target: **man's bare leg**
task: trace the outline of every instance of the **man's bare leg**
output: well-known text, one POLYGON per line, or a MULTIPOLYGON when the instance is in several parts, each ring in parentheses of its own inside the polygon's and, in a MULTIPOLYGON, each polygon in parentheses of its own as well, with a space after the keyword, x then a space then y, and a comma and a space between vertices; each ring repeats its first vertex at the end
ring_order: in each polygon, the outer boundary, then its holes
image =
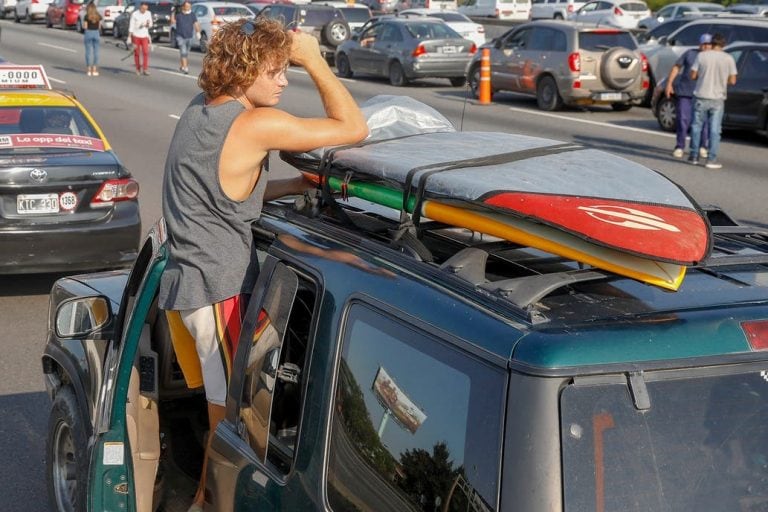
POLYGON ((225 406, 216 405, 208 402, 209 429, 208 438, 206 444, 201 476, 199 484, 193 503, 202 507, 205 499, 205 487, 208 458, 211 444, 217 425, 224 419, 226 410, 225 406))

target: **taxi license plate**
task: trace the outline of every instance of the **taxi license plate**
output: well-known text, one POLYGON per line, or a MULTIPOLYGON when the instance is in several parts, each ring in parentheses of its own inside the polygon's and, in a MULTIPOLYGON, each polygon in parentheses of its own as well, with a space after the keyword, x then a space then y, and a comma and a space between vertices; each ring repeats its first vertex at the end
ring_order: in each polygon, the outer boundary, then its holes
POLYGON ((448 54, 452 54, 457 53, 458 50, 456 46, 444 46, 440 48, 441 53, 448 54))
POLYGON ((602 101, 618 101, 622 100, 622 94, 620 93, 600 93, 599 98, 602 101))
POLYGON ((59 199, 57 194, 25 194, 17 196, 17 212, 20 214, 55 213, 59 213, 59 199))

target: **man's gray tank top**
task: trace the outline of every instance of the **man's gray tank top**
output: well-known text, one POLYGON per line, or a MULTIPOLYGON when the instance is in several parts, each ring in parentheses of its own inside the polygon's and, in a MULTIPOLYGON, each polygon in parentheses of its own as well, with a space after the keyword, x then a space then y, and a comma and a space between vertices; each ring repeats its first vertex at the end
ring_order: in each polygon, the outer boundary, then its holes
POLYGON ((235 201, 225 196, 218 178, 219 161, 224 141, 234 120, 245 109, 238 101, 232 101, 214 106, 205 106, 204 95, 200 94, 192 101, 179 120, 170 147, 166 163, 162 194, 164 215, 168 230, 169 259, 161 279, 158 303, 161 308, 172 310, 195 309, 218 302, 241 293, 251 293, 258 273, 258 264, 250 225, 260 217, 268 174, 268 165, 264 166, 254 189, 245 201, 235 201))

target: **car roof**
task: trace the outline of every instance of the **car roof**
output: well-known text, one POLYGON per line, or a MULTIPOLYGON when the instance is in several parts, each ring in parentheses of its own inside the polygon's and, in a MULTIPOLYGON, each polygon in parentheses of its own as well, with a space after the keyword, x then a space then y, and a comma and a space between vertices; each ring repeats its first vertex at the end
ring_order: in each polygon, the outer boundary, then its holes
POLYGON ((678 28, 675 32, 679 31, 689 26, 707 23, 707 24, 724 25, 729 24, 739 26, 768 26, 768 20, 760 18, 726 17, 704 17, 691 20, 690 23, 678 28))

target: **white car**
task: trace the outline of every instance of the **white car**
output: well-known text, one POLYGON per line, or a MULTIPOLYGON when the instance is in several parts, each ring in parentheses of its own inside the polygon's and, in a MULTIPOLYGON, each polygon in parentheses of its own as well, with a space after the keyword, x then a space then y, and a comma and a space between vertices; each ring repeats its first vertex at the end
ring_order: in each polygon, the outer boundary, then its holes
MULTIPOLYGON (((200 25, 201 32, 200 37, 193 42, 193 47, 197 47, 202 53, 206 53, 208 43, 213 35, 223 24, 243 19, 255 19, 255 14, 241 3, 213 1, 215 2, 197 2, 192 5, 192 11, 195 15, 200 25)), ((171 33, 171 45, 175 47, 176 41, 174 30, 171 33)))
POLYGON ((542 19, 550 19, 563 20, 567 19, 571 16, 583 6, 585 2, 581 0, 533 0, 530 13, 531 20, 542 19))
POLYGON ((459 12, 468 16, 477 17, 489 17, 501 20, 524 21, 529 19, 531 8, 531 0, 467 0, 457 8, 459 12))
POLYGON ((0 0, 0 17, 5 18, 11 15, 15 12, 15 8, 17 1, 15 0, 0 0))
POLYGON ((653 15, 639 21, 638 28, 649 30, 654 28, 663 22, 687 16, 692 18, 696 16, 707 15, 714 15, 725 10, 725 7, 719 4, 707 2, 681 2, 666 5, 653 15))
POLYGON ((472 41, 479 47, 487 42, 484 26, 474 22, 468 17, 460 12, 447 10, 441 11, 437 11, 421 8, 423 9, 410 9, 399 12, 400 15, 413 15, 434 17, 441 19, 449 26, 464 38, 472 41))
POLYGON ((593 24, 600 26, 608 26, 626 29, 636 29, 641 19, 649 17, 651 12, 646 3, 640 0, 594 0, 585 4, 568 19, 578 22, 593 24))
POLYGON ((14 13, 14 19, 17 23, 23 20, 29 23, 33 22, 35 20, 45 20, 47 9, 52 0, 17 0, 14 13))
MULTIPOLYGON (((100 31, 102 35, 106 32, 112 32, 115 19, 124 11, 126 2, 121 0, 94 0, 98 11, 102 17, 100 31)), ((86 10, 85 5, 81 9, 78 15, 78 19, 76 23, 76 30, 81 33, 84 31, 86 10)))

